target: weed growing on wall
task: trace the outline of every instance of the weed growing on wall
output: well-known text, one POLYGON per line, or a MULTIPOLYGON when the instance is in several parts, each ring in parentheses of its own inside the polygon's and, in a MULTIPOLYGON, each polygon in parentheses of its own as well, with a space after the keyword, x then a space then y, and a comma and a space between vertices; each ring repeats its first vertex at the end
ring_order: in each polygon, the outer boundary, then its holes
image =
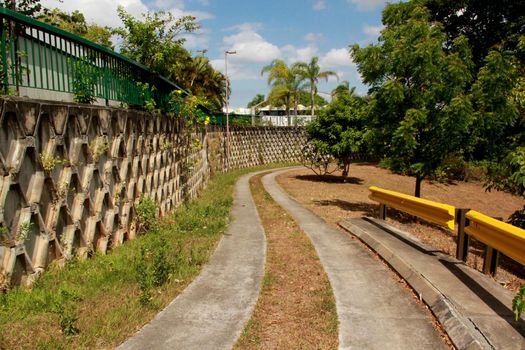
POLYGON ((109 148, 109 144, 106 139, 102 136, 99 136, 95 138, 89 143, 89 149, 94 162, 97 162, 101 155, 102 155, 107 152, 109 148))
POLYGON ((58 157, 48 152, 41 152, 39 156, 40 161, 44 170, 48 172, 51 172, 56 166, 65 164, 65 160, 61 159, 58 157))

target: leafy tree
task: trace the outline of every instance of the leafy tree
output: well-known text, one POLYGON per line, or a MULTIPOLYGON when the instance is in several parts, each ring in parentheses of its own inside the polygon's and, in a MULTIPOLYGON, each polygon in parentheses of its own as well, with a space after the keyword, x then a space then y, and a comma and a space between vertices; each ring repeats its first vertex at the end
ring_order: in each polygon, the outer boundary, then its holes
POLYGON ((314 170, 320 168, 322 172, 326 172, 327 163, 326 160, 330 157, 337 159, 342 172, 343 177, 347 178, 349 171, 349 166, 354 155, 364 150, 366 131, 366 126, 367 104, 364 98, 354 95, 346 94, 348 95, 341 95, 338 99, 333 101, 324 109, 319 114, 319 116, 306 126, 306 131, 310 154, 307 155, 308 166, 314 170))
POLYGON ((390 4, 385 7, 382 20, 385 26, 378 43, 364 48, 354 45, 352 49, 352 54, 365 83, 370 85, 371 105, 370 116, 373 139, 378 152, 388 160, 393 170, 407 173, 416 176, 415 196, 421 196, 421 181, 427 176, 432 175, 446 156, 461 149, 467 133, 472 122, 472 103, 464 91, 471 78, 470 68, 471 64, 470 52, 466 39, 460 36, 454 40, 449 49, 444 49, 447 39, 439 23, 431 22, 429 11, 417 1, 406 3, 390 4))
POLYGON ((265 101, 265 96, 262 94, 258 94, 247 104, 247 108, 251 108, 252 107, 260 104, 265 101))
POLYGON ((293 69, 297 72, 301 79, 309 81, 311 114, 313 117, 315 113, 315 96, 317 93, 317 84, 319 79, 323 79, 327 80, 331 76, 337 77, 336 73, 332 71, 321 71, 318 62, 318 57, 313 57, 308 63, 302 62, 298 62, 293 65, 293 69))
POLYGON ((194 32, 200 27, 194 16, 184 16, 176 19, 170 12, 159 12, 147 13, 142 20, 136 19, 119 6, 118 13, 125 26, 114 31, 123 38, 121 53, 149 67, 154 71, 177 83, 184 89, 191 92, 213 112, 221 111, 226 90, 225 78, 222 74, 214 69, 206 57, 194 57, 182 46, 185 41, 181 34, 194 32))
POLYGON ((3 6, 9 9, 19 12, 24 15, 34 17, 43 9, 42 5, 40 4, 40 0, 3 0, 3 6))
POLYGON ((119 6, 117 10, 118 14, 125 27, 116 28, 116 33, 122 37, 123 41, 120 49, 121 53, 149 67, 160 74, 167 77, 174 75, 179 67, 177 63, 181 57, 183 60, 189 56, 187 51, 181 46, 185 41, 181 34, 193 32, 199 28, 196 18, 192 16, 184 16, 180 18, 176 18, 169 12, 162 11, 144 14, 144 21, 135 18, 130 14, 125 11, 123 7, 119 6))
POLYGON ((447 43, 452 44, 453 40, 460 35, 466 36, 471 47, 474 61, 478 66, 483 66, 485 58, 491 49, 498 47, 512 50, 518 45, 519 37, 525 30, 525 1, 501 0, 497 1, 487 0, 425 0, 425 5, 429 8, 432 19, 442 23, 448 39, 447 43))
POLYGON ((111 37, 113 33, 112 29, 108 27, 103 27, 94 23, 88 24, 87 23, 83 14, 77 10, 69 14, 57 8, 51 10, 46 9, 36 18, 39 20, 85 38, 98 44, 108 48, 113 49, 113 45, 111 41, 111 37))

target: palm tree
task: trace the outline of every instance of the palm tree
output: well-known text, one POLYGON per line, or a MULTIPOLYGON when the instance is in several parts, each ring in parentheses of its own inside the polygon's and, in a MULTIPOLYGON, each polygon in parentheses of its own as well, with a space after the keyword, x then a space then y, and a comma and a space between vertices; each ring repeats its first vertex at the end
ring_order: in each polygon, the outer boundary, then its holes
POLYGON ((333 100, 334 100, 341 96, 346 95, 354 96, 355 94, 355 87, 350 88, 349 82, 345 80, 341 82, 338 86, 331 91, 331 96, 333 100))
POLYGON ((286 112, 288 119, 288 124, 291 125, 290 114, 290 107, 293 102, 294 106, 294 115, 297 115, 297 108, 299 97, 299 93, 304 87, 303 80, 295 69, 291 68, 281 59, 275 59, 261 70, 261 76, 268 72, 268 84, 272 86, 272 89, 269 94, 268 99, 270 103, 281 100, 284 100, 286 108, 286 112))
POLYGON ((293 69, 298 73, 302 80, 308 80, 310 87, 311 109, 311 115, 314 116, 314 110, 315 96, 317 92, 317 84, 319 79, 323 79, 328 80, 329 77, 332 76, 338 77, 336 73, 332 71, 320 71, 320 67, 318 63, 319 59, 317 56, 314 56, 309 63, 303 62, 298 62, 293 65, 293 69))

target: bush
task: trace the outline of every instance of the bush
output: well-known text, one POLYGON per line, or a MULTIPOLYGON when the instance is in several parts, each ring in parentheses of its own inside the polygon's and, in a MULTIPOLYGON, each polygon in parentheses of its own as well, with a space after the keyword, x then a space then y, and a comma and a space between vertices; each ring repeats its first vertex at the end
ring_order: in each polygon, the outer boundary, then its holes
POLYGON ((154 200, 149 197, 145 196, 141 196, 138 203, 135 207, 135 212, 136 210, 139 231, 144 232, 155 225, 158 208, 158 205, 154 201, 154 200))

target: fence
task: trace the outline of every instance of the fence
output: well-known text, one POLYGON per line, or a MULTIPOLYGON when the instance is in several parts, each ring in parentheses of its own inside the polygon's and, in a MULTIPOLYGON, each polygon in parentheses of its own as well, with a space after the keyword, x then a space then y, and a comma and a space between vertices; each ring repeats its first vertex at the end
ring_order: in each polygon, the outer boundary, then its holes
POLYGON ((70 33, 5 8, 0 7, 0 52, 2 61, 0 75, 3 93, 7 95, 23 96, 41 99, 60 99, 67 102, 92 102, 97 99, 102 99, 99 104, 123 104, 142 107, 148 101, 154 100, 158 109, 168 111, 169 92, 178 88, 174 83, 153 72, 149 68, 111 50, 70 33), (50 90, 52 94, 45 92, 50 90))
POLYGON ((525 266, 525 230, 503 222, 472 210, 454 207, 449 205, 431 201, 392 191, 386 190, 373 186, 368 189, 372 192, 369 198, 380 203, 379 215, 381 219, 386 219, 386 207, 389 206, 448 228, 457 232, 457 242, 456 257, 460 260, 466 261, 469 249, 471 236, 486 245, 483 269, 483 273, 492 274, 496 273, 500 252, 525 266))

